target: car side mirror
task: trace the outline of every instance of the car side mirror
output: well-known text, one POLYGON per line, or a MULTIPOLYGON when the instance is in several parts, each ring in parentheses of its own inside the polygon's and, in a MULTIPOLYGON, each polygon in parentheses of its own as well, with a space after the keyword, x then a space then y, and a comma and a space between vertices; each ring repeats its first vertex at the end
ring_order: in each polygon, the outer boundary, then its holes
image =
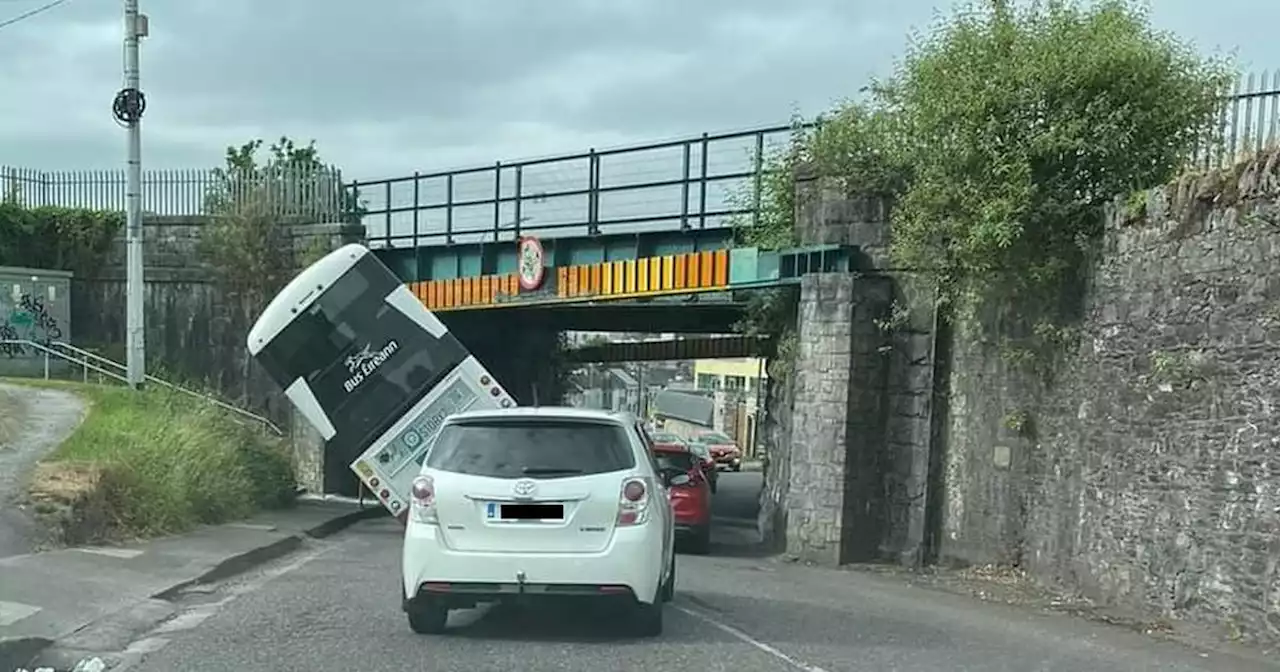
POLYGON ((668 480, 668 484, 676 486, 688 485, 691 481, 689 474, 677 474, 672 476, 668 480))

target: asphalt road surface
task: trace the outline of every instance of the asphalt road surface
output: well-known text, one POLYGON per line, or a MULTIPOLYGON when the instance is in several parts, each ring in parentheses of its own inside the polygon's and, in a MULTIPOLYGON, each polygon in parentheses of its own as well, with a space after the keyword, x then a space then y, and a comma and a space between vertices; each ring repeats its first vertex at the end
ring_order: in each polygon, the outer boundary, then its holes
MULTIPOLYGON (((712 556, 679 556, 677 599, 667 608, 665 634, 655 639, 633 639, 609 611, 549 609, 522 611, 497 608, 455 612, 446 636, 419 636, 410 632, 398 605, 398 524, 378 519, 360 525, 214 593, 188 596, 188 612, 136 642, 125 667, 142 672, 260 672, 402 672, 409 670, 476 672, 600 672, 604 670, 866 671, 1001 671, 1242 670, 1216 654, 1204 654, 1129 631, 903 585, 894 579, 858 572, 815 569, 755 556, 741 546, 746 535, 741 525, 724 526, 712 556)), ((759 474, 723 474, 718 501, 720 513, 735 519, 751 516, 759 474)))

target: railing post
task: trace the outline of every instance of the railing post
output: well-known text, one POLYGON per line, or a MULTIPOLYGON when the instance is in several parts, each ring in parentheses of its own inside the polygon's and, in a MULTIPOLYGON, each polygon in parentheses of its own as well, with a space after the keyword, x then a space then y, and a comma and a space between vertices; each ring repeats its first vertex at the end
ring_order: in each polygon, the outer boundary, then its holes
POLYGON ((413 230, 412 233, 412 245, 415 250, 418 246, 420 227, 419 218, 420 196, 420 183, 419 172, 415 171, 413 177, 413 200, 412 223, 413 230))
POLYGON ((514 239, 519 240, 521 235, 522 215, 522 199, 523 165, 517 165, 515 169, 515 190, 514 213, 514 239))
POLYGON ((454 176, 451 172, 446 178, 446 205, 445 240, 447 245, 453 244, 453 212, 454 190, 454 176))
POLYGON ((384 192, 385 214, 385 224, 386 246, 389 248, 394 247, 392 243, 391 236, 392 215, 391 210, 392 207, 391 202, 392 186, 390 180, 384 183, 385 188, 384 192))
POLYGON ((680 225, 681 231, 687 231, 689 227, 689 205, 691 170, 691 143, 687 140, 683 145, 682 192, 681 204, 680 225))
POLYGON ((494 168, 495 177, 494 186, 493 220, 494 242, 500 241, 501 221, 501 175, 502 165, 501 161, 496 161, 494 168))
POLYGON ((50 377, 50 362, 49 353, 46 349, 43 353, 43 359, 44 379, 49 381, 50 377))
POLYGON ((589 235, 599 235, 599 191, 599 158, 595 149, 591 148, 588 155, 588 209, 587 218, 589 235))
POLYGON ((760 218, 760 210, 762 198, 762 187, 763 169, 764 161, 763 157, 764 149, 764 132, 757 132, 755 140, 754 175, 752 221, 753 228, 758 227, 760 218))
POLYGON ((701 165, 700 174, 700 194, 699 217, 699 228, 704 230, 706 223, 707 181, 708 173, 708 149, 709 145, 708 134, 703 132, 700 145, 700 161, 701 165))

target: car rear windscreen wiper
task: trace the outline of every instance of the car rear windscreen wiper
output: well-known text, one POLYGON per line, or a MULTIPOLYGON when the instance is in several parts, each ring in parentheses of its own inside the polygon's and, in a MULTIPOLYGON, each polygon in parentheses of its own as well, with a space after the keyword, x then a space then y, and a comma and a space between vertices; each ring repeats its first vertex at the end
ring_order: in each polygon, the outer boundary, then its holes
POLYGON ((571 468, 535 467, 524 467, 521 472, 527 475, 551 475, 574 474, 580 474, 584 472, 581 469, 571 468))

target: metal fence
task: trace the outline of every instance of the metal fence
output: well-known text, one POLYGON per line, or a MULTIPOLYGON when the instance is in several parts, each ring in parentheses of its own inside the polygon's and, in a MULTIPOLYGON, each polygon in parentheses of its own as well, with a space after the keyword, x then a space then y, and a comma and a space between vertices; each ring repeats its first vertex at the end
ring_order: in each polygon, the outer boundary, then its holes
MULTIPOLYGON (((662 142, 466 168, 344 184, 338 169, 304 170, 275 169, 230 175, 224 170, 145 170, 142 193, 145 212, 166 215, 197 215, 249 207, 325 220, 358 218, 364 223, 372 247, 397 247, 516 239, 520 235, 551 237, 731 226, 736 217, 751 216, 758 204, 764 157, 786 146, 793 129, 787 125, 745 131, 710 134, 662 142)), ((1280 71, 1242 77, 1222 99, 1218 135, 1195 149, 1192 169, 1224 167, 1263 149, 1280 146, 1280 71)), ((33 207, 49 205, 122 210, 125 204, 124 171, 40 171, 0 166, 0 197, 33 207)))
MULTIPOLYGON (((350 211, 353 204, 338 170, 330 167, 312 168, 271 167, 249 171, 228 171, 220 169, 188 170, 149 170, 143 172, 141 193, 143 212, 160 215, 198 215, 224 213, 231 209, 258 209, 270 214, 293 215, 320 218, 336 218, 350 211)), ((0 201, 15 202, 27 207, 57 206, 107 210, 125 210, 126 180, 125 171, 44 171, 0 166, 0 201)))
POLYGON ((1280 70, 1270 73, 1264 71, 1259 75, 1249 74, 1237 80, 1228 94, 1223 96, 1216 132, 1218 137, 1212 138, 1201 144, 1193 154, 1193 167, 1197 169, 1221 168, 1233 164, 1249 155, 1280 145, 1280 70))
POLYGON ((792 130, 788 125, 746 131, 715 134, 614 149, 593 149, 577 154, 509 162, 459 170, 434 172, 352 184, 365 208, 363 215, 371 247, 410 247, 468 242, 513 240, 522 235, 557 237, 663 230, 729 227, 734 216, 751 215, 762 172, 762 158, 774 149, 785 146, 792 130))

